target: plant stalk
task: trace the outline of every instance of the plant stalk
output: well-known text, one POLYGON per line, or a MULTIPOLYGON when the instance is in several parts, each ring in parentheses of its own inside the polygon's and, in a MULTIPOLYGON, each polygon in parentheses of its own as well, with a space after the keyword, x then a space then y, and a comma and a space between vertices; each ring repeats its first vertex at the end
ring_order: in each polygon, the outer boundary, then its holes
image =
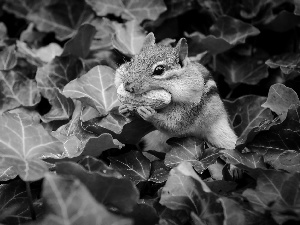
POLYGON ((31 184, 27 181, 25 181, 26 185, 27 196, 28 198, 29 207, 31 215, 32 220, 36 220, 36 214, 34 209, 32 195, 30 185, 31 184))

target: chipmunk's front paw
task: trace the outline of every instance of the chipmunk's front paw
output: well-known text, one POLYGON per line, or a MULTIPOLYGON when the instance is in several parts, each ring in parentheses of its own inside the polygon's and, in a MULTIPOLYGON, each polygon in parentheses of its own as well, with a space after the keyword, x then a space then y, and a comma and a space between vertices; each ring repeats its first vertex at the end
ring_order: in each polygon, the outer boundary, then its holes
POLYGON ((148 106, 141 106, 137 108, 137 111, 140 116, 145 120, 147 121, 151 121, 151 120, 153 117, 157 112, 152 108, 148 106))
POLYGON ((127 118, 128 117, 132 116, 133 110, 134 109, 132 109, 127 105, 122 105, 120 106, 119 107, 119 113, 123 116, 127 118))

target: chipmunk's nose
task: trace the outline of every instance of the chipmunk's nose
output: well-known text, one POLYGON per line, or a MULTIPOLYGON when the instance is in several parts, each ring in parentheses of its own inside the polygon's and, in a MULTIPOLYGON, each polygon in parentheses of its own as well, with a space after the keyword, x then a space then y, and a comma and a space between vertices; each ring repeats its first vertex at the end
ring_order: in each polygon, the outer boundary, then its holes
POLYGON ((127 92, 134 93, 134 89, 131 83, 129 82, 125 82, 124 85, 124 87, 127 92))

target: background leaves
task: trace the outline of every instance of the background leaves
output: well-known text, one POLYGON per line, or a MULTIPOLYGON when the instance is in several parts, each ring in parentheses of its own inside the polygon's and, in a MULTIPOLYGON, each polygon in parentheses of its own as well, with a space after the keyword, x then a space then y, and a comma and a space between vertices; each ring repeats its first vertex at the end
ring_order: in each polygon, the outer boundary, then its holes
POLYGON ((246 224, 299 224, 299 139, 299 27, 299 2, 290 0, 227 0, 152 0, 148 1, 126 0, 99 1, 89 0, 1 0, 0 18, 0 224, 165 224, 246 224), (167 140, 171 151, 163 153, 154 148, 144 153, 142 137, 155 129, 153 125, 136 116, 129 119, 119 115, 114 78, 115 69, 140 51, 145 37, 148 32, 154 32, 157 43, 173 45, 182 37, 187 39, 190 61, 202 63, 215 79, 229 117, 229 121, 239 138, 235 149, 216 149, 204 140, 187 137, 167 140), (229 173, 230 164, 224 165, 224 160, 243 170, 243 178, 234 181, 229 173), (31 187, 32 201, 38 220, 32 222, 26 185, 31 187))

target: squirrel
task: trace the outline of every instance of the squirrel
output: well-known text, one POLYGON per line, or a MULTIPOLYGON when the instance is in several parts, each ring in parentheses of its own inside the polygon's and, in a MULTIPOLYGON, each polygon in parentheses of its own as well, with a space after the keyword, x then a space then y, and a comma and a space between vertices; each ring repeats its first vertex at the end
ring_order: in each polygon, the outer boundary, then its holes
MULTIPOLYGON (((237 139, 237 137, 230 125, 227 112, 219 95, 216 83, 210 73, 201 63, 191 62, 188 57, 188 46, 185 38, 181 38, 175 47, 168 46, 159 44, 155 44, 155 38, 153 33, 149 33, 146 37, 140 52, 133 57, 130 61, 122 65, 116 70, 115 79, 116 88, 123 84, 126 91, 136 94, 141 94, 151 90, 163 89, 171 94, 171 102, 166 107, 156 110, 148 106, 141 106, 136 109, 137 113, 145 120, 153 124, 157 130, 148 134, 142 139, 145 143, 145 150, 153 150, 166 152, 170 150, 170 146, 166 144, 166 140, 172 137, 192 137, 203 139, 215 147, 229 149, 234 149, 237 139)), ((126 117, 132 116, 132 109, 125 105, 120 105, 119 110, 120 114, 126 117)))

